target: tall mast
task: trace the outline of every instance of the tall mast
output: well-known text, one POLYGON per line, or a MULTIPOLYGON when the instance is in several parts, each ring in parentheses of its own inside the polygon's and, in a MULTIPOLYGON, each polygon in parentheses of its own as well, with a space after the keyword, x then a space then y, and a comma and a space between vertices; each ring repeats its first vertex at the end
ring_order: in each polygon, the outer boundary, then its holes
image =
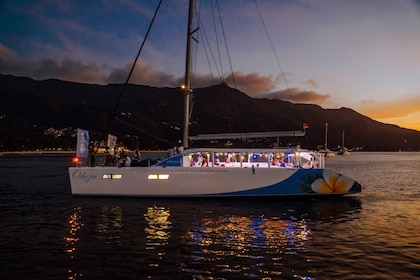
POLYGON ((193 20, 194 0, 190 0, 189 3, 188 29, 187 34, 187 39, 186 62, 185 74, 184 93, 184 125, 183 140, 183 144, 184 148, 189 148, 189 140, 188 142, 189 134, 190 110, 190 103, 192 94, 191 83, 191 50, 193 29, 192 28, 193 20))
POLYGON ((328 123, 325 123, 325 143, 324 147, 326 151, 327 150, 327 146, 328 132, 328 123))

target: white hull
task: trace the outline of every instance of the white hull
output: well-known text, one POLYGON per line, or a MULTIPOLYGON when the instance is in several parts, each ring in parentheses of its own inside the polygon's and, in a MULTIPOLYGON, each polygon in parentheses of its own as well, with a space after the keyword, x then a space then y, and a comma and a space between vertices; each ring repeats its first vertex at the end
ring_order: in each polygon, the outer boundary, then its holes
MULTIPOLYGON (((76 167, 69 167, 69 173, 72 195, 117 196, 168 197, 197 197, 228 196, 232 197, 251 196, 281 196, 324 195, 337 194, 342 195, 360 192, 360 185, 347 177, 324 168, 291 168, 274 165, 262 161, 252 163, 243 161, 232 163, 223 163, 216 167, 214 163, 215 155, 212 151, 210 158, 214 160, 206 166, 189 166, 188 152, 183 156, 179 155, 165 160, 157 165, 149 167, 118 167, 114 166, 76 167), (328 182, 336 182, 339 177, 341 181, 335 186, 328 186, 328 182)), ((200 154, 200 152, 190 151, 189 155, 200 154)), ((318 157, 318 163, 322 164, 322 157, 318 157)), ((316 153, 306 153, 307 157, 316 153)), ((302 157, 305 153, 299 153, 302 157)))
POLYGON ((262 168, 253 170, 250 168, 201 168, 179 167, 127 167, 123 168, 113 167, 69 167, 72 194, 76 195, 135 196, 196 196, 227 195, 230 193, 251 190, 269 186, 282 181, 293 175, 297 169, 262 168), (122 179, 102 179, 104 174, 122 174, 122 179), (157 177, 164 175, 169 175, 167 179, 148 179, 149 175, 157 175, 157 177))

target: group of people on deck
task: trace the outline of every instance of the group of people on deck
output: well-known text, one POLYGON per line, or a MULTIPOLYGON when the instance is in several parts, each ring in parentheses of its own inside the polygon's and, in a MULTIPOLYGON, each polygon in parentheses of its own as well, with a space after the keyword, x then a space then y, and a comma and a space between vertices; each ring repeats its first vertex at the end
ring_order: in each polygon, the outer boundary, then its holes
POLYGON ((116 153, 112 154, 112 153, 108 151, 106 158, 105 165, 108 166, 112 166, 116 165, 119 167, 140 166, 141 157, 141 153, 137 148, 133 153, 133 158, 127 155, 127 153, 123 150, 122 150, 118 153, 116 153))
POLYGON ((203 157, 200 153, 194 161, 194 158, 192 157, 190 157, 190 166, 207 167, 209 166, 207 157, 203 157))
POLYGON ((317 168, 317 163, 312 156, 309 160, 302 164, 298 164, 297 162, 291 161, 287 158, 280 157, 276 157, 272 159, 271 163, 273 166, 284 167, 292 167, 299 166, 299 167, 308 169, 309 168, 317 168))
POLYGON ((272 165, 276 166, 285 167, 285 162, 284 158, 276 157, 277 158, 273 158, 272 163, 272 165))
MULTIPOLYGON (((257 167, 259 167, 265 163, 267 167, 274 167, 293 168, 297 167, 306 168, 317 168, 318 164, 313 157, 303 163, 299 163, 287 157, 278 156, 276 157, 272 157, 270 160, 269 166, 267 166, 267 161, 258 161, 248 162, 248 163, 256 164, 257 167)), ((210 160, 209 164, 209 158, 205 155, 199 153, 195 155, 190 155, 190 166, 197 167, 208 167, 209 165, 215 167, 224 167, 229 165, 232 161, 232 167, 238 165, 234 165, 237 161, 236 156, 225 155, 226 158, 224 162, 220 162, 219 156, 214 156, 214 161, 210 160)), ((246 161, 244 164, 247 165, 246 161)))

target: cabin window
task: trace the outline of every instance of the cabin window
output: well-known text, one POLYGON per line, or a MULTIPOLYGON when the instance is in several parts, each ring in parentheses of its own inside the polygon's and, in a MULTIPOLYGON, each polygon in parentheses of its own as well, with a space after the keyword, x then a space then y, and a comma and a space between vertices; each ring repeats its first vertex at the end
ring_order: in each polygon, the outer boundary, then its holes
POLYGON ((169 178, 169 174, 149 174, 148 176, 148 180, 167 180, 169 178))
POLYGON ((122 178, 122 174, 103 174, 102 178, 105 179, 120 179, 122 178))

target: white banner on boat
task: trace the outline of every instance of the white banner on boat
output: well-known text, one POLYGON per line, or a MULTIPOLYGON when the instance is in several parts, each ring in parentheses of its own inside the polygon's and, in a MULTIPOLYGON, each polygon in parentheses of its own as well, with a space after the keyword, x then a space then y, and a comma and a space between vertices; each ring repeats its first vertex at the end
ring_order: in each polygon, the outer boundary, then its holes
POLYGON ((111 155, 114 155, 115 149, 117 142, 117 137, 111 134, 108 134, 107 145, 107 146, 109 150, 108 150, 111 155))
POLYGON ((77 145, 76 156, 79 157, 88 157, 89 149, 88 150, 89 140, 89 133, 87 130, 79 129, 78 127, 77 133, 78 131, 77 140, 77 145))

